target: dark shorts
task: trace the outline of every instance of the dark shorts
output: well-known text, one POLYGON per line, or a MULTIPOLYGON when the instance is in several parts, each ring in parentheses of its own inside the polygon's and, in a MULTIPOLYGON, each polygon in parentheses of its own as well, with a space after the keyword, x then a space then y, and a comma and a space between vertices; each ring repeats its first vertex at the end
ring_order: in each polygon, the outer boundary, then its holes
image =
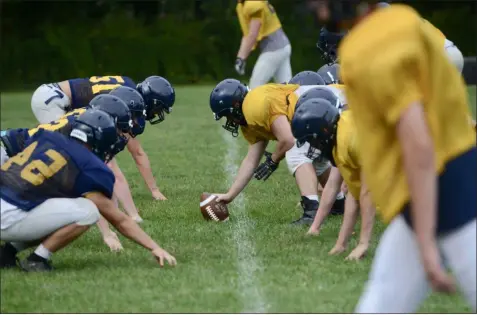
MULTIPOLYGON (((437 233, 442 234, 447 233, 453 230, 457 229, 476 218, 477 214, 477 151, 475 146, 469 150, 446 164, 444 172, 439 176, 438 183, 438 212, 437 233)), ((406 204, 403 215, 407 223, 412 227, 412 222, 409 204, 406 204)))

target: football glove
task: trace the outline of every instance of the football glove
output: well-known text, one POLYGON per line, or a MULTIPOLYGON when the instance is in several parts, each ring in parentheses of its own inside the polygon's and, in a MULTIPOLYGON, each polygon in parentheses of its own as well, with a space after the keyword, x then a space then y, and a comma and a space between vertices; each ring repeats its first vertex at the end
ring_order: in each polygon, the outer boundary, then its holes
POLYGON ((258 180, 262 180, 266 181, 274 171, 278 168, 279 164, 279 163, 274 162, 272 158, 272 154, 269 152, 265 152, 265 154, 266 160, 258 166, 254 173, 255 178, 258 180))
POLYGON ((237 57, 235 63, 235 68, 236 72, 240 75, 244 75, 245 73, 245 69, 246 61, 243 59, 239 57, 237 57))

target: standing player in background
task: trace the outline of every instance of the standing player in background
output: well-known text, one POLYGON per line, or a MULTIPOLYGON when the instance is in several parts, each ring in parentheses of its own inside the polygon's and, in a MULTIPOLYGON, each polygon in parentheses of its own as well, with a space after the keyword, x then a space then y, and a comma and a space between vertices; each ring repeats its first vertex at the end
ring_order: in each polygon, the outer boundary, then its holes
MULTIPOLYGON (((366 287, 355 311, 362 313, 413 313, 427 296, 430 288, 440 292, 451 293, 455 291, 454 278, 444 270, 444 263, 452 270, 463 294, 475 312, 476 308, 476 218, 477 198, 476 135, 469 121, 468 97, 462 77, 443 52, 442 39, 429 23, 424 23, 416 11, 405 5, 392 5, 388 8, 377 10, 368 1, 347 1, 348 7, 335 7, 331 9, 331 15, 352 17, 358 24, 345 37, 339 49, 342 79, 346 84, 348 103, 354 118, 359 145, 360 159, 365 179, 374 202, 385 222, 389 224, 380 240, 366 287)), ((338 1, 330 1, 331 6, 338 1)))
MULTIPOLYGON (((37 89, 33 94, 31 104, 33 112, 40 123, 48 123, 57 120, 67 112, 77 109, 86 107, 93 97, 99 94, 106 94, 119 87, 123 86, 136 89, 143 98, 146 106, 146 119, 152 124, 156 124, 165 120, 165 114, 169 114, 175 101, 175 91, 169 82, 164 78, 157 76, 152 76, 148 77, 137 85, 128 77, 122 76, 95 76, 88 78, 78 78, 51 84, 44 84, 37 89)), ((155 200, 166 200, 166 198, 159 189, 154 178, 148 157, 144 150, 135 142, 136 145, 128 147, 135 161, 142 176, 155 200)), ((122 184, 125 181, 117 181, 122 188, 123 192, 129 191, 128 195, 125 193, 118 196, 123 204, 131 204, 132 197, 128 187, 122 184), (131 199, 129 201, 123 198, 131 199)))
POLYGON ((255 64, 250 81, 249 85, 251 89, 269 82, 272 77, 276 83, 288 82, 292 78, 292 73, 290 61, 291 53, 291 45, 284 31, 273 6, 267 1, 238 0, 236 10, 243 35, 235 63, 235 69, 239 75, 244 75, 245 71, 246 61, 252 51, 259 45, 261 53, 255 64))

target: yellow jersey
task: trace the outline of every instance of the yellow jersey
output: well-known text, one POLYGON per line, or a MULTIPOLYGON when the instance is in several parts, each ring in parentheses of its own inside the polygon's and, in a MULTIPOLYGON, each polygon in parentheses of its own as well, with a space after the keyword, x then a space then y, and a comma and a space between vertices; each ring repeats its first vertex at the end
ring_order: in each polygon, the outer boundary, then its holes
POLYGON ((439 39, 440 37, 441 46, 444 47, 445 45, 446 36, 443 34, 441 30, 440 30, 428 21, 424 19, 423 20, 423 24, 425 24, 425 27, 428 27, 430 32, 433 32, 439 39))
POLYGON ((356 200, 360 200, 361 182, 361 169, 359 161, 358 146, 356 132, 351 111, 347 110, 342 113, 338 122, 336 144, 332 152, 334 161, 348 187, 349 191, 356 200))
POLYGON ((273 6, 267 1, 245 1, 242 3, 237 3, 236 10, 243 36, 247 36, 249 32, 249 26, 252 19, 260 19, 261 25, 257 40, 253 48, 254 50, 257 43, 261 41, 265 37, 273 33, 282 27, 282 26, 273 6))
POLYGON ((349 108, 352 112, 359 142, 360 161, 367 185, 373 198, 374 203, 380 205, 379 210, 385 222, 390 222, 403 208, 410 198, 402 160, 402 151, 396 133, 396 126, 401 116, 411 103, 419 101, 424 108, 427 122, 434 145, 436 161, 436 171, 441 174, 447 162, 457 157, 475 145, 476 135, 468 122, 469 112, 466 88, 461 76, 445 55, 440 36, 431 28, 429 23, 422 23, 422 19, 417 12, 408 6, 396 4, 385 10, 377 10, 352 29, 343 40, 339 49, 339 55, 341 62, 341 75, 346 85, 346 94, 349 108))
POLYGON ((281 115, 285 115, 290 123, 293 117, 298 96, 294 93, 299 87, 299 85, 289 84, 266 84, 251 90, 246 96, 242 105, 242 111, 247 123, 247 126, 241 126, 241 130, 244 137, 250 144, 265 140, 277 140, 271 131, 271 127, 274 121, 281 115))

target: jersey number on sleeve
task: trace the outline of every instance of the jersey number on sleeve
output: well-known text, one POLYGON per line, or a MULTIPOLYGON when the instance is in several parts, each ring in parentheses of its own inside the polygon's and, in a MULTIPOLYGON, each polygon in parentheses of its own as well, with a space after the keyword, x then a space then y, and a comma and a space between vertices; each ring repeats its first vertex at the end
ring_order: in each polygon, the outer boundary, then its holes
POLYGON ((29 136, 33 136, 39 129, 43 129, 51 131, 55 131, 63 127, 68 124, 68 120, 67 118, 63 118, 56 121, 46 124, 41 124, 39 125, 35 128, 28 130, 29 136))
POLYGON ((37 146, 38 142, 36 140, 27 147, 20 153, 11 158, 1 166, 2 171, 6 171, 14 164, 24 167, 20 174, 21 178, 35 186, 41 185, 45 180, 53 176, 64 167, 67 163, 66 159, 58 152, 52 149, 46 150, 45 155, 53 161, 48 165, 43 161, 38 159, 29 162, 31 156, 37 146))
POLYGON ((124 79, 120 76, 94 76, 89 79, 92 84, 92 91, 94 95, 104 92, 110 91, 124 84, 124 79))

